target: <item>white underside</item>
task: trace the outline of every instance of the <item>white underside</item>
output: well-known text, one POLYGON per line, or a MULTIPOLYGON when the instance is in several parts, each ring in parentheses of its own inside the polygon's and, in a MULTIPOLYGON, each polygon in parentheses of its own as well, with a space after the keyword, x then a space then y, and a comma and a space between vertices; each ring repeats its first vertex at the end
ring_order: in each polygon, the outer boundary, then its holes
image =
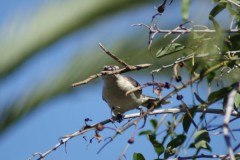
POLYGON ((146 97, 144 97, 142 96, 140 91, 135 92, 130 94, 127 96, 126 97, 126 92, 131 89, 135 88, 127 79, 126 77, 119 75, 116 75, 112 76, 107 76, 103 77, 104 84, 103 85, 103 91, 102 93, 103 97, 110 107, 115 115, 119 114, 123 114, 123 113, 128 111, 134 109, 138 108, 145 100, 146 102, 146 97))

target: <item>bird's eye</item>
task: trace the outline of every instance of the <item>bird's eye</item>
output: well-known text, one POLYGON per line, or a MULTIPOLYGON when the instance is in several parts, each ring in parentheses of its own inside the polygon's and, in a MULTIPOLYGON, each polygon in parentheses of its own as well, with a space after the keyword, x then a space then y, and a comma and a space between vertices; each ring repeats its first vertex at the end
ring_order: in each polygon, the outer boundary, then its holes
POLYGON ((109 65, 108 67, 107 65, 103 67, 104 72, 105 71, 109 71, 109 65))

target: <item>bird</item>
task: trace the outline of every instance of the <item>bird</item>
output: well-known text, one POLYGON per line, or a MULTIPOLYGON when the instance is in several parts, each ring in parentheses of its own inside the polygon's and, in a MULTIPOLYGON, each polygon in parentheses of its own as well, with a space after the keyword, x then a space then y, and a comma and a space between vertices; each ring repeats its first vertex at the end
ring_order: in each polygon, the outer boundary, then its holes
MULTIPOLYGON (((102 92, 102 96, 103 100, 107 103, 111 110, 114 115, 112 116, 122 115, 126 112, 130 111, 131 110, 139 108, 141 106, 147 107, 153 102, 157 100, 159 100, 159 98, 150 97, 143 94, 141 89, 127 95, 126 96, 126 92, 140 86, 140 85, 137 81, 130 77, 117 73, 116 74, 112 74, 110 75, 106 74, 102 76, 103 84, 102 92)), ((114 71, 119 69, 119 67, 115 65, 105 65, 103 69, 103 71, 114 71)))

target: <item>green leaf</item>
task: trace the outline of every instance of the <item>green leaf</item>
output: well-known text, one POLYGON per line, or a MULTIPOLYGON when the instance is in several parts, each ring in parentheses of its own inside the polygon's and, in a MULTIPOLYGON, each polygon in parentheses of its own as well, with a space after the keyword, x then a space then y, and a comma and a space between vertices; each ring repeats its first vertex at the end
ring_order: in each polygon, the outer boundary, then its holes
POLYGON ((199 141, 194 144, 195 145, 195 149, 196 147, 197 149, 202 148, 206 149, 207 147, 207 142, 208 141, 203 140, 199 141))
POLYGON ((199 130, 195 132, 194 136, 195 142, 201 141, 202 140, 206 140, 204 141, 210 142, 210 137, 208 131, 205 129, 201 130, 199 130))
POLYGON ((205 149, 209 151, 212 151, 211 147, 209 145, 206 141, 203 140, 195 143, 191 143, 189 147, 190 148, 203 149, 205 149))
POLYGON ((153 146, 155 151, 158 155, 159 156, 164 152, 164 148, 163 144, 157 141, 156 139, 156 135, 155 134, 153 135, 149 135, 149 139, 153 146))
POLYGON ((151 130, 144 130, 146 131, 141 131, 139 134, 139 136, 144 135, 149 135, 153 133, 151 130))
POLYGON ((211 93, 208 97, 208 101, 216 101, 221 99, 227 96, 230 91, 231 91, 232 87, 227 87, 223 88, 217 91, 211 93))
POLYGON ((216 30, 220 30, 220 26, 217 21, 216 21, 212 15, 209 15, 209 19, 212 21, 214 26, 216 30))
POLYGON ((214 80, 216 74, 214 73, 216 72, 211 72, 211 73, 207 75, 207 80, 209 84, 214 80))
POLYGON ((216 31, 216 33, 217 37, 221 40, 223 40, 223 34, 221 28, 219 24, 214 18, 212 15, 209 15, 209 18, 212 22, 216 31))
POLYGON ((194 92, 194 95, 196 99, 200 104, 204 104, 206 102, 197 94, 199 93, 194 92))
POLYGON ((186 138, 187 137, 183 134, 181 134, 176 137, 176 138, 169 142, 167 146, 171 146, 175 148, 183 144, 186 138))
POLYGON ((157 129, 158 123, 156 119, 151 119, 150 122, 152 126, 154 129, 155 131, 157 129))
POLYGON ((172 43, 166 46, 167 47, 160 48, 160 50, 156 53, 156 57, 158 58, 174 53, 182 50, 186 48, 184 45, 176 43, 172 43))
POLYGON ((238 92, 235 97, 234 109, 237 111, 239 109, 240 105, 240 94, 238 92))
POLYGON ((144 156, 140 153, 134 153, 133 156, 133 160, 145 160, 144 156))
POLYGON ((208 131, 205 129, 201 129, 203 130, 197 130, 199 131, 195 132, 194 137, 194 143, 190 144, 189 148, 190 147, 191 148, 202 149, 206 149, 210 151, 212 150, 208 143, 211 141, 208 131))
POLYGON ((190 0, 182 0, 182 7, 181 12, 183 20, 187 20, 189 17, 189 12, 190 0))
POLYGON ((163 144, 162 144, 158 142, 157 143, 155 142, 153 146, 154 146, 155 151, 158 155, 159 156, 164 152, 164 148, 163 144))
POLYGON ((190 126, 192 123, 192 118, 194 117, 196 109, 197 109, 197 106, 192 107, 194 108, 189 109, 190 115, 186 112, 184 116, 182 124, 183 126, 184 132, 187 133, 189 128, 190 128, 190 126))
POLYGON ((214 17, 220 13, 220 12, 226 8, 226 4, 228 3, 224 2, 220 2, 219 4, 214 7, 211 11, 209 15, 209 19, 211 20, 210 16, 213 17, 214 17))
POLYGON ((174 139, 168 143, 166 150, 165 148, 164 159, 166 159, 171 156, 175 154, 176 152, 176 148, 179 146, 183 144, 186 139, 186 136, 183 134, 178 135, 175 139, 174 139))
POLYGON ((151 142, 155 140, 156 140, 156 134, 151 134, 147 136, 149 137, 149 139, 151 142))

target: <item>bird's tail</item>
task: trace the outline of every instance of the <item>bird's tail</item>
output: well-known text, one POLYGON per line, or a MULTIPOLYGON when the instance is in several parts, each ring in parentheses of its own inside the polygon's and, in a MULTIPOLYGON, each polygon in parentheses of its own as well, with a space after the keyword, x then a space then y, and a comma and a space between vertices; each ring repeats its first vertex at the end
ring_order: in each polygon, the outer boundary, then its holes
POLYGON ((143 107, 150 108, 153 104, 155 108, 160 108, 161 106, 162 105, 171 103, 170 102, 163 99, 153 97, 149 96, 143 95, 145 100, 145 102, 143 102, 142 106, 145 106, 143 107))

